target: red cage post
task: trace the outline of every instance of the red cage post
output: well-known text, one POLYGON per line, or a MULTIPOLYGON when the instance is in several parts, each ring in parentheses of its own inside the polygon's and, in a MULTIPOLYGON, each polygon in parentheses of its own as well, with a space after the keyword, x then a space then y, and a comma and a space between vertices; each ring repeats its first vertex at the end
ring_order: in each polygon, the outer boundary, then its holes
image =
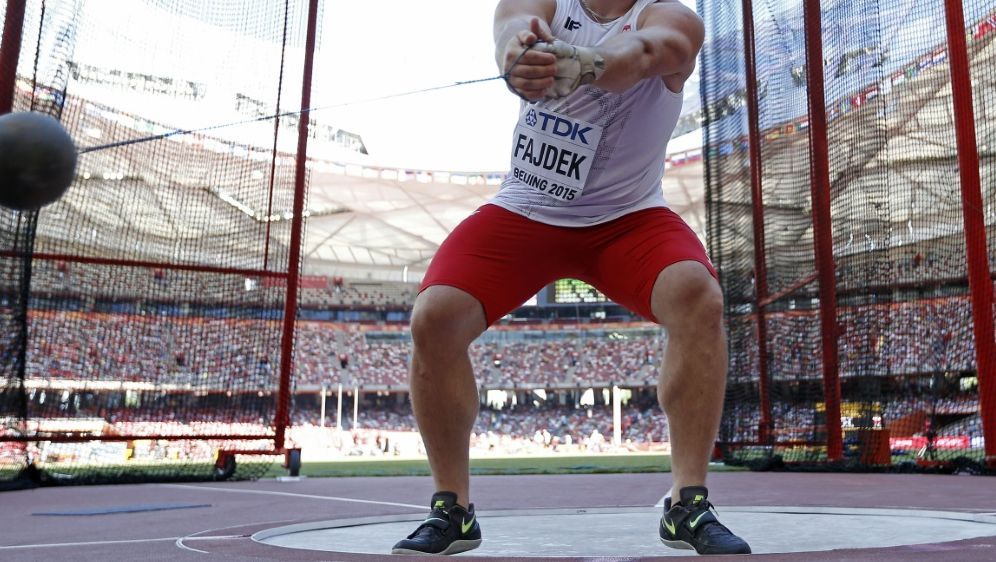
POLYGON ((26 0, 8 0, 6 7, 5 20, 2 37, 0 41, 0 115, 10 113, 13 108, 13 100, 16 83, 16 76, 17 66, 20 54, 26 0))
POLYGON ((981 191, 980 162, 977 143, 972 87, 962 0, 946 0, 945 4, 953 103, 968 265, 968 274, 971 297, 975 342, 975 353, 979 383, 980 412, 985 440, 986 465, 996 465, 996 360, 994 356, 993 283, 990 275, 986 228, 981 191))
POLYGON ((840 400, 841 394, 839 376, 837 310, 831 210, 831 193, 823 60, 822 16, 819 0, 805 0, 804 5, 810 133, 811 181, 815 257, 819 286, 825 414, 827 434, 827 457, 830 462, 843 460, 842 430, 840 420, 840 400))
POLYGON ((769 443, 772 432, 767 345, 767 330, 765 308, 769 293, 767 276, 765 230, 762 182, 762 163, 756 58, 756 47, 752 0, 742 0, 742 10, 745 52, 746 96, 748 121, 749 153, 751 180, 752 225, 753 229, 755 295, 756 303, 760 409, 759 438, 762 443, 769 443))
POLYGON ((301 104, 302 111, 298 125, 298 138, 293 207, 293 218, 291 227, 286 300, 284 310, 279 392, 275 424, 275 449, 284 450, 286 429, 290 422, 291 377, 293 369, 293 356, 294 334, 297 310, 298 287, 300 274, 307 168, 307 149, 308 143, 313 72, 317 30, 318 0, 310 0, 302 85, 301 104))

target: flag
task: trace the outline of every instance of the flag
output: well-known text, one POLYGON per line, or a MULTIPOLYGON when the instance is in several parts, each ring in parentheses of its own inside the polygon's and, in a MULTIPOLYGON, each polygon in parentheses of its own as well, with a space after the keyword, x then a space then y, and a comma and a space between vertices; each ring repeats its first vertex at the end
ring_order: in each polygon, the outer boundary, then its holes
POLYGON ((973 39, 978 40, 996 31, 996 16, 993 16, 982 22, 977 26, 973 35, 973 39))

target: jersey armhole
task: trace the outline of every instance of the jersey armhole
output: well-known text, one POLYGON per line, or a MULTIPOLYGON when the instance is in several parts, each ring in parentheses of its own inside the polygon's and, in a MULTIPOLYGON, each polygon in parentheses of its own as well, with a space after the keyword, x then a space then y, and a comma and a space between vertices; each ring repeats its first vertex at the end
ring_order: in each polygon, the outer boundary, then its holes
POLYGON ((669 87, 665 80, 665 76, 661 76, 660 79, 661 86, 665 95, 682 100, 684 99, 684 94, 686 89, 685 85, 687 85, 687 78, 685 83, 680 91, 676 92, 669 87))

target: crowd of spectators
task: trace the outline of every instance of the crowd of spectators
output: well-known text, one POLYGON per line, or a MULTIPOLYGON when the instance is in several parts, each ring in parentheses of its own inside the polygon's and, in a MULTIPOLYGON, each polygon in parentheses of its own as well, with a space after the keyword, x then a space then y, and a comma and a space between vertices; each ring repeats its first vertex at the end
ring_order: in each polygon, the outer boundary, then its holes
MULTIPOLYGON (((141 391, 271 393, 277 389, 282 324, 278 319, 266 320, 54 310, 30 313, 27 372, 30 388, 75 388, 52 381, 117 383, 145 385, 141 391)), ((481 386, 487 389, 579 388, 619 386, 653 387, 666 347, 666 335, 656 330, 624 328, 595 336, 573 327, 529 324, 529 334, 504 325, 505 334, 482 338, 471 346, 471 358, 481 386)), ((864 376, 902 378, 911 382, 942 373, 972 372, 975 362, 970 302, 964 295, 839 308, 841 381, 864 376)), ((411 345, 405 326, 302 321, 297 324, 293 380, 296 392, 315 392, 321 387, 405 390, 411 345)), ((550 448, 596 442, 612 431, 606 408, 574 409, 549 405, 542 408, 506 410, 483 409, 474 438, 477 448, 515 448, 511 443, 528 442, 550 448)), ((822 379, 819 312, 814 310, 790 310, 767 315, 771 383, 809 383, 822 379)), ((974 437, 980 436, 978 393, 925 395, 921 389, 897 387, 883 395, 881 418, 885 425, 914 410, 958 418, 955 431, 974 437)), ((814 406, 776 400, 772 405, 775 437, 781 440, 810 440, 817 424, 814 406)), ((757 349, 750 320, 732 324, 731 385, 756 378, 757 349)), ((648 415, 649 407, 625 414, 624 439, 634 443, 655 442, 667 429, 663 416, 648 415)), ((757 438, 759 415, 756 404, 728 402, 726 419, 735 424, 725 435, 746 441, 757 438)), ((362 410, 361 429, 412 432, 415 423, 407 412, 362 410)), ((122 405, 89 413, 116 425, 149 421, 128 419, 134 413, 122 405)), ((183 425, 191 422, 156 412, 158 421, 183 425)), ((266 416, 243 420, 252 427, 267 425, 266 416)), ((62 416, 51 401, 39 414, 62 416)), ((213 423, 210 412, 199 412, 201 423, 213 423)), ((354 293, 333 283, 329 291, 354 293)), ((216 422, 234 424, 228 412, 216 422)), ((48 274, 58 277, 57 267, 48 274)))
POLYGON ((889 401, 884 404, 883 415, 888 419, 898 419, 912 412, 920 412, 931 413, 935 415, 956 415, 977 413, 979 409, 979 399, 977 394, 960 394, 952 396, 932 398, 921 397, 905 399, 901 401, 889 401))
MULTIPOLYGON (((286 295, 285 283, 267 278, 208 272, 171 270, 159 267, 122 267, 60 261, 41 261, 32 273, 32 291, 37 296, 53 299, 88 300, 91 307, 97 301, 125 303, 146 301, 231 306, 282 306, 286 295)), ((381 281, 349 281, 339 277, 304 277, 299 289, 301 307, 319 309, 336 307, 385 309, 392 308, 410 308, 415 299, 415 284, 381 281)))
MULTIPOLYGON (((840 248, 842 255, 835 256, 835 267, 838 290, 872 293, 874 288, 882 289, 906 285, 911 286, 935 286, 949 284, 966 283, 967 268, 964 249, 964 234, 958 234, 936 238, 910 249, 901 249, 888 244, 880 245, 877 250, 855 252, 855 246, 849 242, 840 248)), ((812 271, 812 257, 804 252, 795 254, 793 260, 811 260, 807 263, 784 263, 779 267, 770 268, 766 271, 769 294, 775 294, 787 291, 797 294, 792 288, 805 281, 800 275, 802 267, 812 271)), ((725 284, 726 295, 729 300, 750 300, 754 298, 754 279, 752 270, 739 271, 727 271, 725 278, 735 280, 725 284)), ((817 298, 813 285, 806 285, 812 298, 817 298)))
MULTIPOLYGON (((898 398, 883 402, 851 407, 859 411, 864 419, 856 420, 844 415, 842 426, 846 429, 893 429, 893 436, 921 435, 925 430, 922 420, 935 416, 941 423, 938 427, 938 435, 966 435, 972 438, 983 436, 979 414, 980 406, 977 394, 964 393, 950 396, 934 398, 898 398), (910 418, 917 420, 917 426, 910 428, 904 421, 910 418), (904 427, 898 435, 893 428, 904 427)), ((771 403, 772 435, 776 441, 812 441, 823 432, 825 424, 822 410, 818 405, 818 398, 805 402, 775 401, 771 403)), ((721 439, 751 442, 759 440, 760 408, 757 403, 732 401, 727 400, 721 439)))
MULTIPOLYGON (((546 448, 583 443, 597 433, 611 441, 613 433, 611 406, 602 404, 586 406, 545 404, 541 405, 530 404, 501 409, 485 406, 481 407, 474 429, 474 441, 479 444, 502 438, 539 442, 546 448)), ((656 404, 640 404, 631 402, 622 407, 620 425, 623 439, 636 443, 656 443, 668 441, 666 418, 656 404)), ((368 430, 413 432, 418 430, 410 405, 359 409, 356 428, 368 430)), ((295 424, 321 426, 320 414, 315 409, 295 412, 295 424)), ((343 429, 353 430, 352 412, 343 413, 343 429)), ((325 426, 335 426, 335 412, 326 412, 325 426)))
POLYGON ((166 317, 84 313, 80 312, 43 312, 30 315, 26 373, 28 378, 45 379, 138 382, 166 385, 243 389, 272 385, 279 340, 278 323, 204 318, 180 319, 166 317))
MULTIPOLYGON (((233 390, 272 389, 277 382, 280 336, 280 322, 203 318, 186 318, 69 312, 40 312, 31 315, 27 375, 34 379, 119 381, 233 390)), ((471 358, 482 384, 490 388, 511 388, 518 385, 548 387, 612 384, 649 385, 655 380, 664 343, 659 337, 636 336, 613 338, 588 338, 553 337, 539 341, 483 340, 472 345, 471 358)), ((407 337, 378 339, 357 325, 311 321, 298 323, 295 344, 295 382, 299 388, 341 384, 348 387, 403 387, 407 384, 410 343, 407 337)))
MULTIPOLYGON (((839 371, 841 377, 902 375, 946 371, 968 371, 974 368, 975 354, 970 301, 966 296, 957 296, 861 306, 845 306, 838 309, 839 343, 839 371)), ((818 310, 797 310, 767 314, 768 354, 769 375, 774 379, 818 379, 822 377, 822 351, 820 315, 818 310)), ((757 346, 753 317, 738 320, 731 328, 731 337, 734 341, 730 377, 737 378, 757 376, 757 346)))
MULTIPOLYGON (((281 323, 275 320, 247 320, 53 311, 31 314, 27 373, 30 378, 144 382, 222 388, 266 388, 275 385, 280 346, 281 323)), ((961 296, 840 309, 840 377, 906 375, 944 371, 971 371, 975 365, 969 301, 961 296)), ((633 332, 617 337, 579 337, 574 332, 551 333, 541 339, 482 339, 471 346, 471 358, 481 383, 488 388, 509 388, 517 386, 555 387, 623 383, 630 385, 652 385, 667 344, 663 336, 633 332)), ((378 337, 378 327, 344 323, 307 321, 297 323, 295 354, 295 381, 299 386, 334 385, 399 388, 406 385, 411 343, 405 331, 398 326, 389 338, 378 337)), ((816 310, 773 313, 767 316, 769 371, 772 381, 822 378, 819 317, 816 310)), ((756 377, 757 349, 751 334, 754 325, 747 321, 732 326, 731 380, 756 377)))

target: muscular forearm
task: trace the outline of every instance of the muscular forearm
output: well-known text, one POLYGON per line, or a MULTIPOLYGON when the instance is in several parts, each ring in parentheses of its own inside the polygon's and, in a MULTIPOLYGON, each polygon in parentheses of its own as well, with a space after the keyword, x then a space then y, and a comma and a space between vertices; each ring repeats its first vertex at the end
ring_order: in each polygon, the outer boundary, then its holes
POLYGON ((531 44, 537 40, 552 40, 548 22, 552 19, 556 8, 556 0, 500 0, 495 12, 493 32, 495 43, 495 56, 498 66, 502 73, 506 72, 507 57, 510 45, 516 48, 522 45, 531 44), (520 41, 512 41, 518 37, 520 41), (529 38, 528 42, 522 41, 529 38))
POLYGON ((660 2, 647 7, 642 16, 639 29, 634 32, 623 33, 611 39, 597 49, 605 62, 605 71, 595 83, 598 87, 612 91, 624 91, 644 79, 654 77, 680 77, 682 82, 692 73, 697 55, 703 43, 705 31, 701 18, 678 2, 660 2))
POLYGON ((533 101, 543 98, 545 90, 553 85, 557 61, 555 56, 531 48, 538 41, 554 41, 548 23, 556 6, 548 0, 501 0, 496 11, 494 34, 496 45, 496 63, 510 89, 522 98, 533 101))
POLYGON ((530 23, 533 16, 523 15, 524 16, 510 18, 503 20, 500 25, 496 27, 494 34, 495 42, 495 59, 500 71, 504 72, 504 59, 508 43, 521 32, 530 30, 530 23))
POLYGON ((617 92, 626 90, 645 78, 683 74, 690 74, 694 63, 693 47, 696 52, 698 47, 691 45, 686 37, 664 29, 649 29, 631 33, 624 33, 612 39, 596 49, 605 61, 605 71, 595 85, 602 89, 617 92))

